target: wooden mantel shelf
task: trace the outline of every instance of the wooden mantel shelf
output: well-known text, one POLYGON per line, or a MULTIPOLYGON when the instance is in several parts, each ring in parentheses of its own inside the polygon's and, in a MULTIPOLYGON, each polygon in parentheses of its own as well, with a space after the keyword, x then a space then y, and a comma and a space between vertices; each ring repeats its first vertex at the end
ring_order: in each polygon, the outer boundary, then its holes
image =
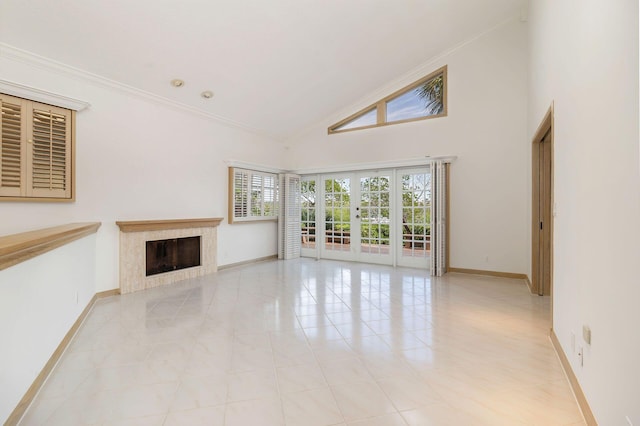
POLYGON ((102 224, 99 222, 87 222, 83 223, 74 223, 0 237, 0 270, 2 270, 52 250, 88 235, 95 233, 102 224))
POLYGON ((119 227, 121 232, 140 232, 174 229, 215 227, 219 225, 224 218, 199 218, 197 219, 182 219, 160 220, 128 221, 117 221, 116 223, 119 227))

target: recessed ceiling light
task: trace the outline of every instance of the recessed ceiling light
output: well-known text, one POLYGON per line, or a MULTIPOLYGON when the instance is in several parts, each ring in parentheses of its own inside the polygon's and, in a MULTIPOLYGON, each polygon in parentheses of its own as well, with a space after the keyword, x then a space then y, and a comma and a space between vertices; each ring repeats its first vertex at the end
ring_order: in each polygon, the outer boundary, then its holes
POLYGON ((179 79, 175 79, 171 80, 171 85, 177 88, 184 86, 185 82, 183 80, 179 79))
POLYGON ((205 91, 201 93, 201 97, 206 98, 204 99, 209 99, 213 97, 214 95, 212 91, 205 91))

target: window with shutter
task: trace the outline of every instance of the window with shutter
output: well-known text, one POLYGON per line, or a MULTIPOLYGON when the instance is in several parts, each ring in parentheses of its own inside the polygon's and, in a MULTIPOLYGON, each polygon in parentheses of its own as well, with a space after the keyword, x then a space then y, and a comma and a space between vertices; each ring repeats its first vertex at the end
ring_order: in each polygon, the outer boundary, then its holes
POLYGON ((232 173, 231 178, 233 185, 232 193, 234 198, 232 214, 229 216, 237 219, 248 217, 248 186, 249 174, 243 171, 230 169, 232 173))
POLYGON ((273 217, 277 216, 277 212, 276 193, 277 188, 276 183, 276 179, 275 175, 273 176, 263 176, 263 208, 262 215, 268 217, 273 217))
POLYGON ((70 125, 70 114, 68 110, 40 104, 34 104, 31 119, 29 146, 31 147, 31 188, 33 192, 33 196, 42 197, 69 198, 70 194, 70 125))
POLYGON ((0 177, 0 196, 19 197, 23 195, 24 183, 23 164, 25 156, 24 151, 26 147, 23 141, 23 135, 25 135, 25 102, 19 98, 11 99, 3 95, 0 97, 1 111, 1 119, 0 124, 1 128, 0 177))
POLYGON ((2 105, 2 137, 0 157, 0 200, 73 200, 73 125, 73 111, 57 107, 0 94, 0 101, 2 105))
POLYGON ((262 216, 263 207, 262 203, 263 199, 263 176, 259 174, 252 174, 251 181, 251 216, 256 217, 262 216))
POLYGON ((267 220, 273 220, 277 219, 277 201, 278 197, 277 186, 277 175, 275 174, 252 170, 229 167, 229 223, 248 221, 267 220))

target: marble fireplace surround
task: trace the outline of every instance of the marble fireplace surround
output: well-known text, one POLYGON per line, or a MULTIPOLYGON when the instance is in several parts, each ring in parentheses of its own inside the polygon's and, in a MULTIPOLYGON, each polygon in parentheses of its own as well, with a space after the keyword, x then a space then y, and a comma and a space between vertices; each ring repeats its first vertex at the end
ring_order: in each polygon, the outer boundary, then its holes
POLYGON ((224 218, 199 218, 192 219, 149 220, 137 221, 117 221, 116 224, 120 227, 119 261, 120 293, 124 294, 173 283, 185 279, 197 277, 217 271, 217 227, 224 218), (200 236, 201 244, 201 262, 200 266, 168 272, 146 277, 146 241, 200 236))

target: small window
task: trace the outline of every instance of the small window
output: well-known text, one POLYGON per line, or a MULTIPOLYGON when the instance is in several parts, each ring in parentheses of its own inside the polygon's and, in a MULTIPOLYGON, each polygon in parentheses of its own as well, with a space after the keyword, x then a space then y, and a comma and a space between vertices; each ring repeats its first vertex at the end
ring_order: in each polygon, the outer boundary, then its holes
POLYGON ((1 117, 0 122, 0 200, 64 200, 73 201, 74 196, 73 157, 73 127, 74 111, 7 95, 0 94, 1 117))
POLYGON ((254 172, 251 175, 251 217, 273 217, 277 216, 276 207, 276 183, 277 177, 274 175, 270 175, 254 172))
POLYGON ((273 173, 269 173, 246 169, 230 167, 229 170, 230 188, 229 201, 229 223, 248 221, 267 220, 273 220, 277 219, 278 207, 278 175, 273 173))
POLYGON ((445 66, 415 82, 386 97, 328 128, 328 134, 352 130, 376 127, 393 124, 446 116, 447 108, 446 86, 447 82, 447 67, 445 66))
POLYGON ((352 129, 359 128, 368 127, 376 125, 377 121, 377 108, 376 108, 364 113, 341 125, 335 128, 335 131, 347 130, 352 129))

